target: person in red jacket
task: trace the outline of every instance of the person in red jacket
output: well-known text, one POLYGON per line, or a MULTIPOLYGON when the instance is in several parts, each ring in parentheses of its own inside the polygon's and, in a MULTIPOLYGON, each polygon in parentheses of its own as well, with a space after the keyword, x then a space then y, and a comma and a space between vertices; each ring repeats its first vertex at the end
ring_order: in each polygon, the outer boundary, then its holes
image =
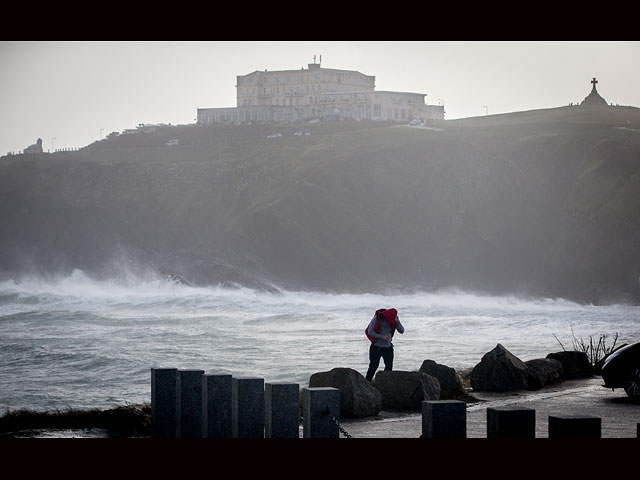
POLYGON ((378 309, 365 330, 366 335, 372 343, 369 350, 369 367, 366 375, 366 379, 371 381, 379 365, 381 357, 384 361, 385 365, 385 371, 391 371, 393 368, 393 362, 394 354, 393 345, 391 341, 396 330, 403 335, 405 330, 403 325, 399 322, 399 317, 395 308, 389 309, 378 309))

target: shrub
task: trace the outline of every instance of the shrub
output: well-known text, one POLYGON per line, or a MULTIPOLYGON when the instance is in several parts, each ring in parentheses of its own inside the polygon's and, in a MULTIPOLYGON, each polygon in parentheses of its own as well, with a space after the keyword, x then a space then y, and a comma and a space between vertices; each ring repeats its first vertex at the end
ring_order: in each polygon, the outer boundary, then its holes
MULTIPOLYGON (((604 359, 616 349, 616 344, 618 337, 618 332, 615 333, 612 344, 608 346, 606 343, 607 341, 607 335, 601 334, 597 341, 594 341, 593 337, 589 336, 587 341, 582 338, 577 339, 571 327, 571 331, 574 351, 584 352, 587 356, 592 369, 597 369, 601 364, 604 359)), ((566 350, 562 343, 554 334, 554 336, 565 352, 566 350)))

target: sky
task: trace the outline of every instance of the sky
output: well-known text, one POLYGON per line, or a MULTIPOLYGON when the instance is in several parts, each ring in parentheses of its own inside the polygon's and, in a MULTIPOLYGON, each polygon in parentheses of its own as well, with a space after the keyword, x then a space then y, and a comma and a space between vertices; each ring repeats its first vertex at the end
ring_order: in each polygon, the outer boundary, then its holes
POLYGON ((308 64, 321 61, 321 67, 358 71, 376 77, 376 89, 426 94, 426 104, 445 105, 445 119, 452 119, 558 107, 581 102, 591 91, 591 79, 596 76, 598 93, 610 103, 640 107, 640 42, 631 41, 315 41, 0 41, 0 156, 10 152, 19 153, 41 137, 44 150, 83 147, 106 137, 109 133, 134 128, 141 123, 181 125, 195 123, 198 108, 236 107, 236 77, 260 70, 283 70, 307 68, 308 64))

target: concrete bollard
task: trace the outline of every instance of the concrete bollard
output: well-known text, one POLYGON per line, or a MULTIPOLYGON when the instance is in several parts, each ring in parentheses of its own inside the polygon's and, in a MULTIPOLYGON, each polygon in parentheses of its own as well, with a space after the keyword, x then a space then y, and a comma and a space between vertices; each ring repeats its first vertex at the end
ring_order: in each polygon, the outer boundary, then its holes
POLYGON ((264 424, 265 420, 264 407, 264 378, 244 377, 246 378, 232 378, 232 438, 264 438, 264 424))
POLYGON ((203 438, 232 438, 232 374, 208 374, 203 376, 202 389, 203 429, 203 438))
POLYGON ((466 402, 455 400, 439 400, 437 401, 422 401, 422 433, 421 438, 466 438, 466 402))
POLYGON ((265 438, 299 438, 299 405, 300 399, 299 384, 295 383, 266 383, 265 388, 265 438))
POLYGON ((330 416, 331 415, 339 421, 340 411, 340 390, 332 387, 317 387, 303 389, 303 438, 339 438, 339 429, 330 416))
POLYGON ((590 416, 548 416, 548 438, 601 438, 601 418, 590 416))
POLYGON ((501 407, 499 408, 487 408, 487 438, 535 438, 535 410, 530 408, 508 407, 501 407))
POLYGON ((202 438, 203 419, 202 414, 202 382, 204 370, 178 370, 177 379, 177 392, 178 398, 177 407, 178 429, 177 438, 202 438))
POLYGON ((178 422, 177 419, 177 368, 151 368, 151 399, 152 421, 152 436, 158 438, 176 438, 178 422))

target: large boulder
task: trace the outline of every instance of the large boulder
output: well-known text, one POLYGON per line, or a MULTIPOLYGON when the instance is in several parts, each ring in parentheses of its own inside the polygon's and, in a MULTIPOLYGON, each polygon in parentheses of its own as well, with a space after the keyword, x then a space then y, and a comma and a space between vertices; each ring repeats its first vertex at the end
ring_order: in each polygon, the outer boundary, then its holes
POLYGON ((382 407, 394 410, 421 410, 423 400, 440 400, 440 386, 437 378, 422 372, 410 371, 379 371, 375 377, 375 388, 381 393, 382 399, 382 407))
POLYGON ((563 379, 570 379, 587 378, 592 376, 591 366, 587 355, 585 352, 571 351, 561 351, 563 352, 549 353, 546 358, 558 360, 562 364, 563 370, 563 379))
POLYGON ((311 375, 309 383, 309 388, 324 387, 331 387, 340 389, 340 416, 343 418, 357 418, 376 415, 379 413, 382 407, 382 398, 380 392, 367 381, 364 376, 355 370, 350 368, 335 368, 327 372, 319 372, 311 375))
POLYGON ((479 364, 474 367, 471 373, 470 378, 472 388, 477 391, 503 392, 528 388, 528 376, 527 367, 524 363, 505 348, 500 343, 495 348, 483 356, 479 364))
POLYGON ((549 358, 542 358, 540 359, 535 359, 524 362, 527 367, 528 375, 528 389, 533 390, 541 388, 545 386, 557 383, 561 381, 563 373, 563 365, 557 360, 549 358))
POLYGON ((439 364, 432 360, 424 360, 419 370, 420 371, 438 379, 440 387, 440 399, 448 399, 457 398, 465 394, 461 378, 454 368, 439 364))

